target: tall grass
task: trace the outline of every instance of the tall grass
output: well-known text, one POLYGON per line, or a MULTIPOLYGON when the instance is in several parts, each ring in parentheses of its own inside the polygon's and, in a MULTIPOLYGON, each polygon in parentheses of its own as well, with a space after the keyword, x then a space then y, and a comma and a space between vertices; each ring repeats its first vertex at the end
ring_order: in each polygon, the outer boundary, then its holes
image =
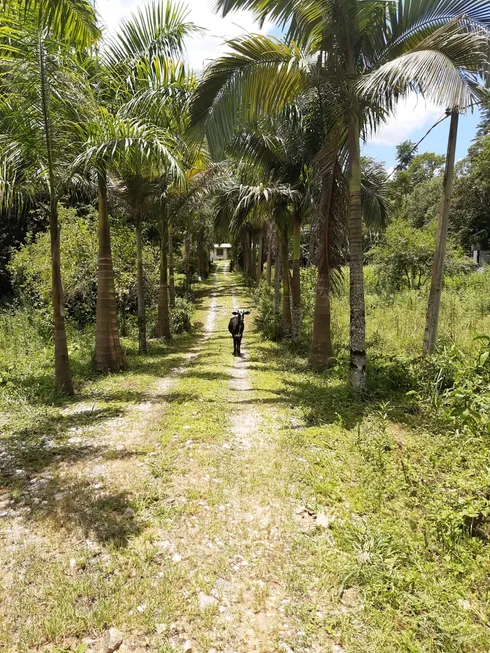
MULTIPOLYGON (((366 286, 366 318, 368 347, 378 355, 417 357, 421 354, 428 297, 428 288, 421 291, 405 290, 392 295, 385 294, 377 288, 372 267, 368 265, 365 270, 366 286)), ((490 267, 484 271, 460 275, 447 279, 442 296, 438 343, 440 347, 456 345, 469 356, 475 355, 481 348, 481 342, 474 339, 480 335, 490 335, 490 267)), ((337 351, 348 348, 349 338, 349 286, 348 271, 346 271, 338 293, 334 293, 332 299, 332 337, 337 351)), ((302 282, 304 326, 303 335, 308 343, 311 337, 314 302, 314 283, 315 269, 302 271, 302 282)))

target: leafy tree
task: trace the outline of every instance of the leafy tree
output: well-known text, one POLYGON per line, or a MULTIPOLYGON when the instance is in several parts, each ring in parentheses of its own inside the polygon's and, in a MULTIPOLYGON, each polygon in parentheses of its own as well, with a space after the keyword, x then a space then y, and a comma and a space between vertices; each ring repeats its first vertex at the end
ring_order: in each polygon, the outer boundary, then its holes
POLYGON ((412 141, 408 139, 396 146, 396 158, 399 170, 406 170, 412 161, 415 156, 416 150, 416 144, 412 141))
MULTIPOLYGON (((426 286, 431 277, 435 243, 437 223, 435 219, 422 228, 416 228, 402 219, 395 219, 388 227, 380 244, 372 248, 369 254, 369 260, 374 264, 379 285, 382 290, 389 293, 394 293, 402 289, 420 290, 426 286)), ((454 242, 450 240, 447 248, 445 264, 446 273, 450 275, 469 270, 471 266, 470 260, 464 257, 454 242)))
MULTIPOLYGON (((408 220, 412 222, 420 221, 420 218, 414 219, 411 213, 413 206, 409 208, 408 204, 410 196, 415 192, 420 192, 419 189, 420 184, 427 183, 428 188, 434 187, 437 183, 430 185, 434 178, 438 179, 442 194, 442 172, 445 160, 444 155, 437 155, 433 153, 422 153, 415 156, 406 168, 397 172, 393 180, 389 183, 388 192, 392 213, 397 216, 403 216, 408 220)), ((439 206, 440 204, 441 193, 439 196, 439 206)))
POLYGON ((86 104, 81 88, 84 84, 84 76, 73 52, 74 47, 82 48, 90 44, 98 34, 95 24, 93 8, 87 0, 63 0, 58 3, 45 1, 24 3, 24 8, 12 1, 6 11, 6 21, 12 27, 0 43, 3 73, 1 84, 2 95, 0 103, 2 141, 0 145, 2 162, 2 200, 7 204, 19 200, 32 199, 44 195, 46 200, 51 242, 52 294, 54 319, 55 371, 55 390, 73 394, 66 336, 63 293, 60 266, 60 233, 58 221, 58 203, 71 177, 66 172, 75 155, 73 147, 73 123, 77 118, 77 110, 86 104))
POLYGON ((436 176, 414 186, 413 190, 407 198, 405 205, 398 215, 407 221, 412 225, 420 228, 433 221, 437 216, 440 209, 443 184, 443 180, 441 176, 436 176))
POLYGON ((462 246, 469 250, 472 245, 479 244, 483 249, 490 248, 490 215, 489 211, 490 201, 490 132, 486 133, 484 128, 469 151, 468 156, 460 166, 456 176, 454 198, 451 214, 451 227, 458 235, 459 240, 462 246))

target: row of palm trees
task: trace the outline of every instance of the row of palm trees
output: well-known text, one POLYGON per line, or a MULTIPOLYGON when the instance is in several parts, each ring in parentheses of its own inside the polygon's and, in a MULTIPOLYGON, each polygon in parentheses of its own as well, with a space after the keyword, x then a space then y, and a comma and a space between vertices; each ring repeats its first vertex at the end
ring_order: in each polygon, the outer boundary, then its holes
POLYGON ((4 207, 20 207, 24 204, 45 206, 50 225, 55 357, 55 390, 73 394, 67 343, 60 260, 59 200, 66 195, 97 193, 99 220, 98 286, 97 291, 95 365, 99 371, 117 371, 124 366, 124 358, 119 337, 111 246, 108 204, 108 192, 116 193, 124 199, 136 229, 137 260, 139 351, 146 352, 146 325, 143 274, 142 223, 145 216, 156 211, 160 213, 162 268, 157 332, 164 338, 170 338, 166 244, 172 237, 172 222, 167 206, 174 206, 174 215, 188 198, 192 179, 207 163, 203 147, 189 145, 183 138, 187 126, 189 97, 196 83, 195 77, 182 62, 185 37, 200 30, 187 18, 187 12, 182 6, 155 2, 123 24, 115 37, 99 48, 100 32, 93 7, 88 0, 10 0, 6 5, 0 36, 1 73, 0 136, 2 200, 4 207))
MULTIPOLYGON (((366 357, 363 273, 363 219, 382 222, 387 211, 380 190, 382 179, 373 166, 361 166, 360 142, 390 114, 399 98, 412 92, 421 93, 450 108, 453 119, 449 152, 454 148, 458 112, 480 101, 490 53, 490 8, 483 2, 460 0, 218 0, 218 9, 224 14, 235 9, 250 9, 262 20, 271 19, 283 29, 283 39, 251 34, 228 42, 229 53, 210 64, 199 79, 182 63, 185 39, 200 32, 181 5, 156 0, 137 12, 103 47, 94 9, 88 0, 6 0, 0 34, 0 144, 2 200, 5 206, 28 202, 45 203, 50 222, 55 338, 55 386, 58 391, 73 392, 68 356, 60 265, 60 233, 57 211, 62 196, 97 190, 99 213, 99 251, 95 362, 98 370, 118 371, 124 363, 118 330, 107 195, 114 192, 124 198, 135 227, 137 247, 139 350, 146 352, 146 322, 143 280, 142 222, 148 213, 158 213, 161 237, 160 286, 156 335, 169 338, 168 306, 173 300, 173 222, 177 213, 199 193, 211 193, 217 233, 229 230, 242 245, 245 270, 261 272, 264 230, 276 252, 276 297, 282 280, 282 318, 286 331, 297 341, 301 330, 300 245, 301 225, 307 218, 318 226, 318 273, 311 364, 327 366, 332 354, 330 331, 330 291, 348 244, 351 308, 350 349, 351 384, 360 391, 366 388, 366 357), (259 254, 254 264, 250 253, 256 249, 259 254), (292 249, 292 279, 288 267, 292 249)), ((440 236, 428 322, 433 344, 444 250, 444 236, 454 157, 449 155, 440 236)), ((267 278, 271 280, 272 247, 268 250, 267 278)), ((186 238, 186 256, 189 260, 190 238, 186 238)))
MULTIPOLYGON (((451 111, 454 116, 479 102, 484 92, 483 84, 489 68, 490 36, 490 4, 473 0, 260 0, 217 0, 217 6, 223 15, 235 9, 251 9, 260 20, 272 20, 285 32, 282 40, 264 36, 248 35, 228 42, 230 52, 211 64, 205 72, 195 95, 192 110, 192 122, 205 130, 211 152, 217 154, 225 150, 238 124, 253 123, 265 116, 276 115, 307 97, 315 98, 324 128, 316 144, 315 163, 321 179, 324 252, 319 266, 312 359, 324 364, 330 358, 329 309, 330 274, 334 263, 336 242, 332 235, 346 211, 348 218, 350 285, 350 377, 352 386, 360 391, 366 389, 366 342, 363 264, 361 141, 389 115, 400 98, 412 92, 421 93, 451 111)), ((427 351, 433 347, 437 326, 435 301, 440 297, 445 228, 442 224, 428 316, 427 351)), ((444 224, 451 192, 451 173, 446 172, 444 208, 440 219, 444 224)), ((454 119, 450 137, 455 140, 454 119)), ((449 156, 448 167, 454 163, 449 156)))

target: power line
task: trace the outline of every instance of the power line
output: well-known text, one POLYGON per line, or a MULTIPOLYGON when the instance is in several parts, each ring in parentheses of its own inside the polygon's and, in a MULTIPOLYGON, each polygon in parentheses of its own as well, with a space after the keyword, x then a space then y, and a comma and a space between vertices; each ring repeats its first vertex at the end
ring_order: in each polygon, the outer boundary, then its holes
MULTIPOLYGON (((450 117, 451 113, 449 110, 446 110, 445 114, 434 124, 410 151, 411 156, 417 150, 420 145, 429 135, 432 131, 450 117)), ((384 179, 383 184, 387 182, 395 173, 402 168, 404 164, 402 163, 393 169, 391 173, 384 179)), ((474 107, 482 104, 482 101, 473 103, 465 108, 464 111, 474 107)))

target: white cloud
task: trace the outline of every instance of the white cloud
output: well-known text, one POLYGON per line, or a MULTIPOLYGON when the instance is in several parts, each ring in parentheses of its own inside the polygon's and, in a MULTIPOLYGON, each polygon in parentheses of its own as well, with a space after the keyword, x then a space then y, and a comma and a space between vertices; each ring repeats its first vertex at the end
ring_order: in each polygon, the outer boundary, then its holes
MULTIPOLYGON (((214 0, 188 0, 185 4, 189 7, 190 13, 189 18, 197 25, 207 30, 206 34, 188 40, 187 47, 187 60, 194 69, 201 70, 206 63, 223 53, 226 49, 224 41, 248 32, 263 33, 270 31, 271 25, 266 23, 261 30, 258 23, 254 22, 251 12, 242 11, 231 14, 225 18, 218 16, 213 10, 214 0)), ((96 0, 97 9, 109 31, 113 33, 121 20, 129 17, 134 10, 147 4, 141 0, 96 0)))
POLYGON ((408 140, 414 133, 423 128, 428 127, 444 114, 444 109, 426 101, 422 98, 413 95, 399 102, 395 112, 371 137, 368 142, 375 145, 388 146, 394 146, 405 140, 408 140))

